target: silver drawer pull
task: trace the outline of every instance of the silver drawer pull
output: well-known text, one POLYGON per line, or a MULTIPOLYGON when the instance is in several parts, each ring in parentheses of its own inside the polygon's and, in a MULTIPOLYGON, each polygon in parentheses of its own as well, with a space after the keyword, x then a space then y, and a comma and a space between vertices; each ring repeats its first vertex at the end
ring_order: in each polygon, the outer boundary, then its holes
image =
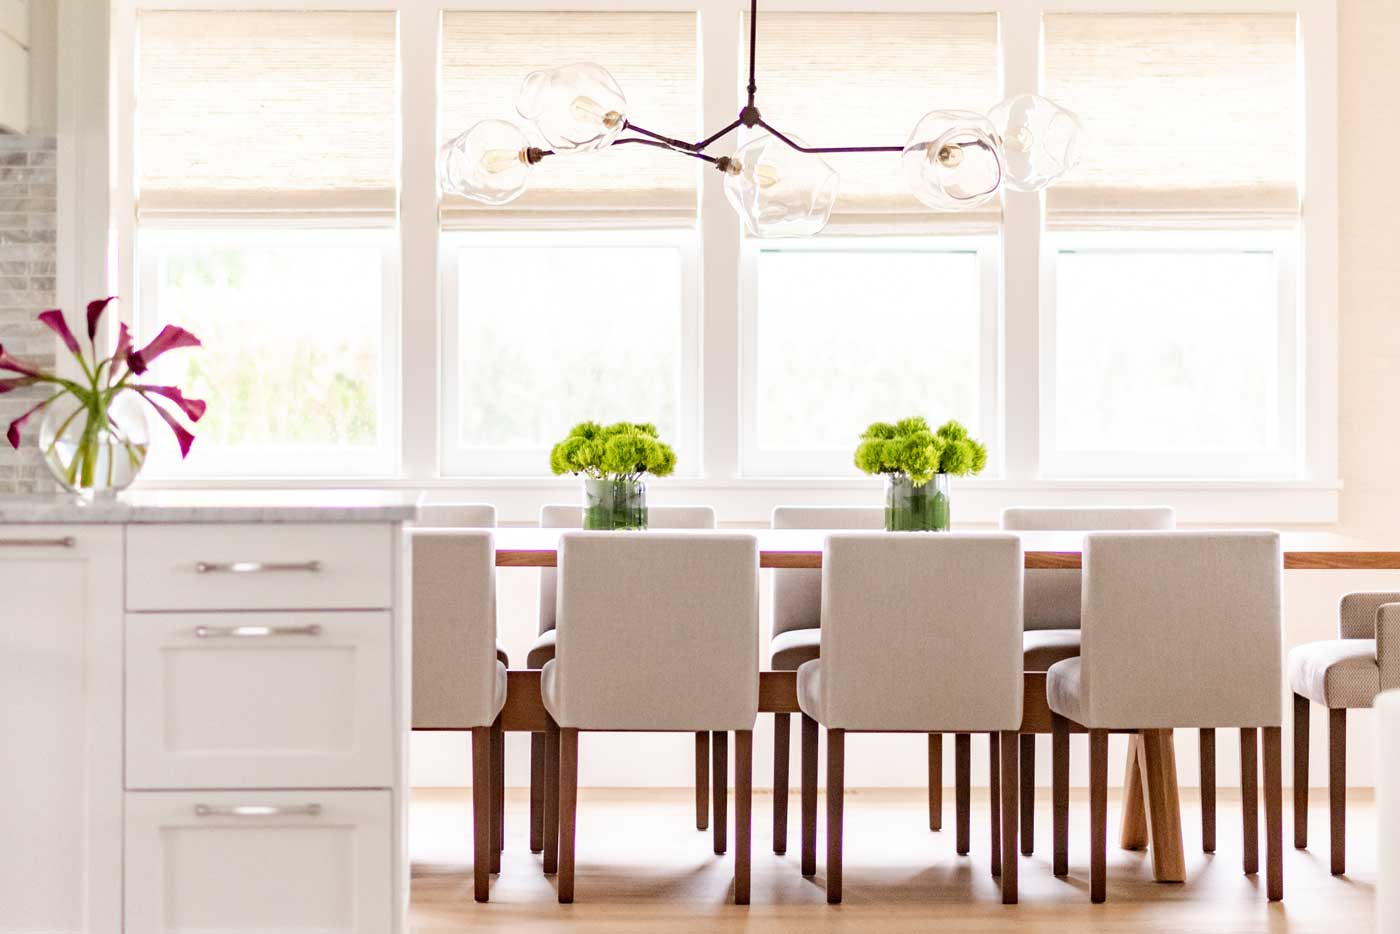
POLYGON ((278 572, 318 572, 323 569, 320 561, 313 560, 304 562, 234 562, 222 563, 196 562, 195 571, 200 574, 217 573, 229 573, 236 574, 278 572))
POLYGON ((71 536, 56 538, 6 538, 0 539, 0 547, 40 547, 73 548, 77 543, 75 538, 71 536))
POLYGON ((238 626, 222 627, 196 626, 194 632, 195 636, 200 639, 219 638, 260 638, 290 636, 320 636, 323 632, 321 625, 313 624, 304 626, 290 627, 258 626, 238 626))
POLYGON ((317 802, 305 805, 280 806, 272 805, 245 805, 223 806, 200 804, 194 806, 195 817, 262 817, 295 816, 317 817, 321 815, 322 807, 317 802))

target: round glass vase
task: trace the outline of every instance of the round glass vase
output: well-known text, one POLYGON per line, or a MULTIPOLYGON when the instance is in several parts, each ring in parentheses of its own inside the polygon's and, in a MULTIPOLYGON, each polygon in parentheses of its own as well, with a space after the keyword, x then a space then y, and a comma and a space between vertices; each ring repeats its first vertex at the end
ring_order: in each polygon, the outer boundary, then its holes
POLYGON ((927 483, 916 485, 905 475, 887 476, 886 493, 885 524, 886 531, 950 531, 951 523, 948 473, 938 473, 927 483))
POLYGON ((587 530, 643 530, 647 528, 646 484, 640 480, 584 477, 584 497, 583 528, 587 530))
POLYGON ((112 497, 132 483, 145 463, 150 443, 148 424, 140 397, 134 392, 124 391, 117 394, 106 407, 83 405, 77 397, 67 394, 47 407, 39 429, 39 446, 46 466, 61 486, 87 500, 112 497))

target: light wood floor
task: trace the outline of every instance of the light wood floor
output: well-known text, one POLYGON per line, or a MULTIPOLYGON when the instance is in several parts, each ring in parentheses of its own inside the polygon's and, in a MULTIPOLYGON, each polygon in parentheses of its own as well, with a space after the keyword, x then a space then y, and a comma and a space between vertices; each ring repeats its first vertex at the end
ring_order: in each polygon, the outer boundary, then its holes
POLYGON ((1055 879, 1050 868, 1050 803, 1045 791, 1037 805, 1036 854, 1021 861, 1019 906, 1003 906, 989 870, 987 798, 974 792, 972 854, 961 858, 954 853, 951 789, 945 796, 944 831, 929 833, 922 790, 847 791, 844 905, 824 904, 824 809, 819 827, 817 877, 805 881, 798 871, 797 797, 793 795, 788 855, 780 857, 771 852, 771 796, 755 794, 752 905, 740 908, 729 903, 732 862, 712 854, 710 835, 694 830, 693 791, 585 790, 580 795, 576 904, 558 906, 553 885, 528 847, 525 792, 512 790, 508 798, 502 873, 493 879, 490 904, 472 902, 469 795, 463 790, 416 791, 411 811, 412 929, 416 934, 507 931, 654 932, 864 932, 1125 931, 1194 934, 1298 931, 1367 934, 1374 931, 1375 815, 1370 796, 1358 793, 1349 804, 1348 876, 1334 879, 1328 872, 1326 792, 1312 792, 1310 851, 1292 849, 1292 811, 1285 805, 1285 901, 1271 906, 1264 897, 1263 878, 1242 875, 1239 796, 1221 789, 1217 854, 1200 853, 1200 809, 1192 791, 1183 789, 1188 881, 1183 886, 1153 883, 1149 855, 1116 848, 1118 800, 1110 798, 1107 905, 1088 903, 1087 797, 1081 793, 1072 800, 1069 879, 1055 879))

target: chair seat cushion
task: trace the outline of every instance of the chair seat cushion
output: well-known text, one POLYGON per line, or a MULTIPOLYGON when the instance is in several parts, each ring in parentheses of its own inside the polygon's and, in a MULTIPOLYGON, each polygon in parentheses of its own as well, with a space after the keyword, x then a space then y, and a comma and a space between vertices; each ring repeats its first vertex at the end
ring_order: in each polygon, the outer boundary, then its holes
POLYGON ((560 708, 556 675, 558 669, 552 659, 542 666, 541 681, 541 697, 543 705, 550 716, 556 723, 560 722, 560 708))
POLYGON ((1047 703, 1051 710, 1060 716, 1080 724, 1087 725, 1082 702, 1082 677, 1081 658, 1075 657, 1058 662, 1049 668, 1046 681, 1047 703))
POLYGON ((1370 708, 1380 690, 1380 672, 1375 639, 1341 639, 1315 642, 1295 647, 1289 652, 1287 666, 1289 684, 1294 693, 1331 708, 1370 708))
POLYGON ((805 662, 797 670, 797 697, 800 710, 807 716, 821 723, 826 723, 821 706, 821 662, 819 658, 805 662))
POLYGON ((1058 662, 1079 656, 1081 651, 1081 631, 1077 629, 1041 629, 1025 631, 1023 638, 1024 652, 1024 670, 1030 672, 1045 672, 1058 662))
POLYGON ((509 658, 504 646, 498 642, 496 644, 496 653, 497 661, 508 668, 509 666, 509 658))
POLYGON ((818 658, 820 654, 820 629, 815 627, 789 630, 775 635, 771 642, 771 669, 776 670, 799 670, 804 663, 818 658))
POLYGON ((555 657, 556 647, 556 630, 551 629, 537 636, 528 651, 526 663, 528 669, 541 669, 555 657))

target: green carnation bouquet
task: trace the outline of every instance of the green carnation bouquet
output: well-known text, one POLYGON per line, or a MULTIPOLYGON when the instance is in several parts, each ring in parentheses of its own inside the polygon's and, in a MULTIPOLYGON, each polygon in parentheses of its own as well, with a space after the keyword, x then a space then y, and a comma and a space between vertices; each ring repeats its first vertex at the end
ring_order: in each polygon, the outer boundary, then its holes
POLYGON ((674 472, 677 457, 671 446, 661 441, 656 427, 648 423, 620 422, 605 426, 589 421, 574 426, 566 437, 553 448, 549 460, 554 475, 572 474, 583 476, 585 490, 584 529, 644 529, 647 525, 644 476, 665 477, 674 472))
POLYGON ((862 435, 854 456, 855 465, 865 474, 887 476, 886 528, 891 531, 912 530, 947 530, 951 527, 948 476, 976 475, 986 467, 987 453, 984 445, 970 437, 966 428, 957 421, 948 421, 934 431, 923 417, 913 416, 894 423, 878 422, 871 424, 862 435))

